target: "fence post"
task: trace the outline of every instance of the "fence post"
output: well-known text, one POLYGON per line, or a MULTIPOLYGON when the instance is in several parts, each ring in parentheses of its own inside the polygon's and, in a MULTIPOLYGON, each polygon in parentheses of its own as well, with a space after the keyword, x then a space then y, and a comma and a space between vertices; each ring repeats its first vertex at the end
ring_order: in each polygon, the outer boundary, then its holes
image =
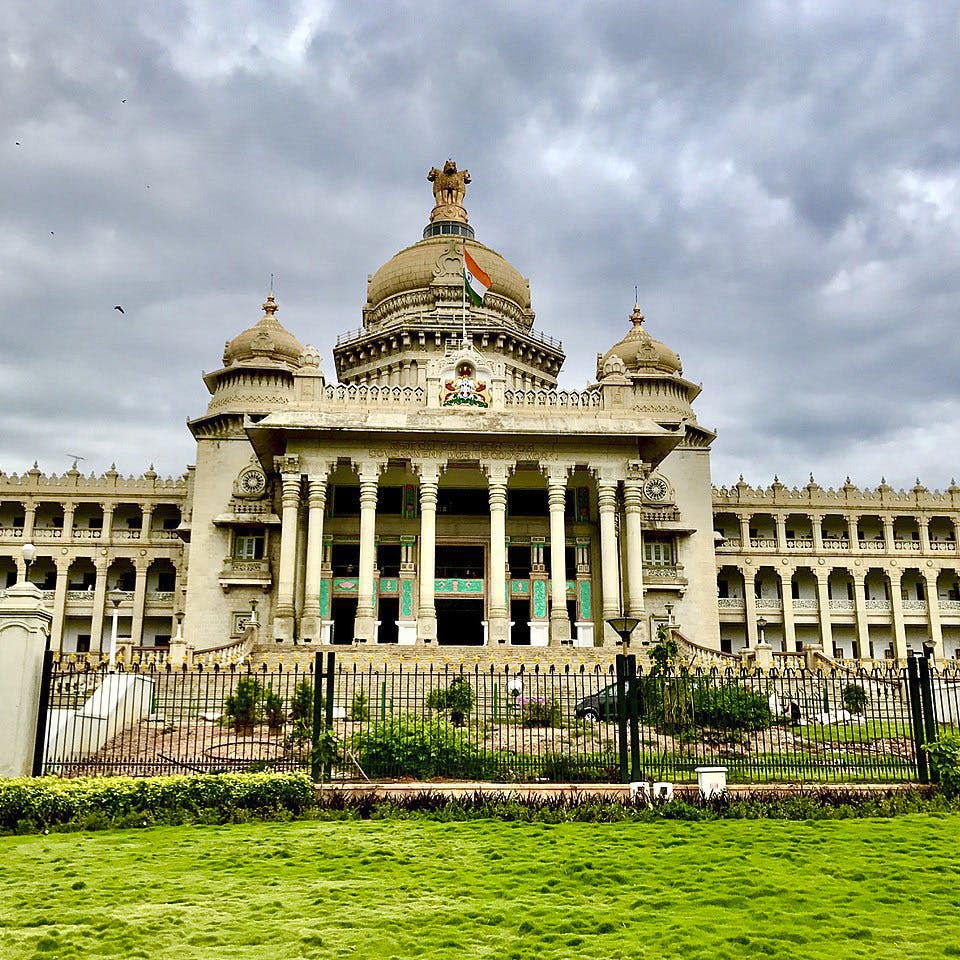
POLYGON ((910 708, 912 735, 918 779, 920 783, 925 784, 930 783, 927 755, 924 749, 926 741, 919 675, 917 659, 911 656, 907 660, 908 697, 910 708))
POLYGON ((626 657, 627 677, 627 700, 630 742, 631 769, 630 778, 631 783, 637 781, 641 778, 640 759, 639 707, 639 681, 637 673, 636 655, 631 654, 626 657))
POLYGON ((618 748, 620 775, 620 783, 629 783, 628 729, 626 685, 627 671, 626 655, 617 654, 615 661, 617 716, 618 730, 618 748))
MULTIPOLYGON (((334 726, 334 702, 335 680, 335 667, 336 655, 331 650, 327 655, 326 680, 324 702, 324 726, 327 733, 332 733, 334 726)), ((324 778, 328 782, 331 778, 333 757, 332 751, 327 751, 324 766, 324 778)))
POLYGON ((313 710, 310 764, 311 778, 315 783, 321 779, 321 759, 320 755, 321 733, 323 726, 323 710, 324 706, 322 690, 323 672, 323 655, 321 651, 316 651, 314 661, 313 710))
MULTIPOLYGON (((932 676, 928 659, 924 657, 916 658, 917 662, 923 720, 924 743, 928 744, 933 742, 938 736, 932 685, 932 676)), ((939 781, 939 774, 931 768, 929 772, 931 781, 935 783, 939 781)))

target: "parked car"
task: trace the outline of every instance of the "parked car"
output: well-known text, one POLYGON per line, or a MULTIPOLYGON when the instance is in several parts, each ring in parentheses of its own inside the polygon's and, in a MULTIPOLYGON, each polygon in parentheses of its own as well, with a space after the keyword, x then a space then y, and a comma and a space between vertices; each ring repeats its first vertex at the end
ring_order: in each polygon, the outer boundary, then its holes
POLYGON ((576 702, 574 710, 576 718, 595 721, 615 721, 617 717, 617 683, 612 683, 595 693, 585 697, 576 702))

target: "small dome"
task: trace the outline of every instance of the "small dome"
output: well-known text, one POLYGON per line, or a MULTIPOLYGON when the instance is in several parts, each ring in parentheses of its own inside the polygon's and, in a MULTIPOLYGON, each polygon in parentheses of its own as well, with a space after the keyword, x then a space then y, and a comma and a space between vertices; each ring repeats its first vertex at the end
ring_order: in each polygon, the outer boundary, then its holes
POLYGON ((643 327, 644 317, 636 304, 630 318, 633 326, 626 336, 603 355, 598 362, 598 379, 602 376, 606 365, 612 368, 620 366, 614 358, 622 362, 627 372, 642 372, 653 370, 670 374, 683 372, 679 356, 666 345, 650 336, 643 327))
POLYGON ((275 317, 277 305, 271 292, 262 306, 264 317, 254 326, 242 332, 226 344, 223 356, 224 367, 234 363, 253 360, 275 360, 298 367, 302 364, 300 359, 304 349, 296 337, 286 330, 275 317))
MULTIPOLYGON (((452 238, 448 236, 434 236, 418 242, 402 250, 380 267, 370 280, 368 288, 368 301, 372 308, 389 298, 405 292, 429 288, 438 274, 438 261, 450 247, 452 238)), ((473 240, 458 237, 455 242, 458 250, 461 243, 465 245, 478 264, 491 278, 491 292, 511 300, 525 310, 530 309, 530 294, 527 282, 516 269, 497 252, 473 240)))

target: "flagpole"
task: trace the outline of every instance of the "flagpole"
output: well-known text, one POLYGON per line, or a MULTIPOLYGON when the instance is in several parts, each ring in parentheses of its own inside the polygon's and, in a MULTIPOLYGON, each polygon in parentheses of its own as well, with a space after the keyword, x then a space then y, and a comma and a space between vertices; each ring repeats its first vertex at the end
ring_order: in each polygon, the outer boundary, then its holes
POLYGON ((462 243, 463 286, 462 291, 462 339, 461 348, 464 348, 466 344, 466 318, 467 314, 466 293, 466 274, 465 251, 465 243, 462 243))

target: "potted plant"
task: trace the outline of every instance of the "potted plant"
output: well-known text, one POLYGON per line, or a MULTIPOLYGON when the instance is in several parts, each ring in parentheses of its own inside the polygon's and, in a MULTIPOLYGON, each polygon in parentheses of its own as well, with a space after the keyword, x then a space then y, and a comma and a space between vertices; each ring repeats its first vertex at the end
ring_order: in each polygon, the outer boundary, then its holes
POLYGON ((262 688, 258 680, 252 676, 243 676, 237 683, 236 691, 225 699, 224 718, 239 736, 252 736, 258 719, 262 688))

